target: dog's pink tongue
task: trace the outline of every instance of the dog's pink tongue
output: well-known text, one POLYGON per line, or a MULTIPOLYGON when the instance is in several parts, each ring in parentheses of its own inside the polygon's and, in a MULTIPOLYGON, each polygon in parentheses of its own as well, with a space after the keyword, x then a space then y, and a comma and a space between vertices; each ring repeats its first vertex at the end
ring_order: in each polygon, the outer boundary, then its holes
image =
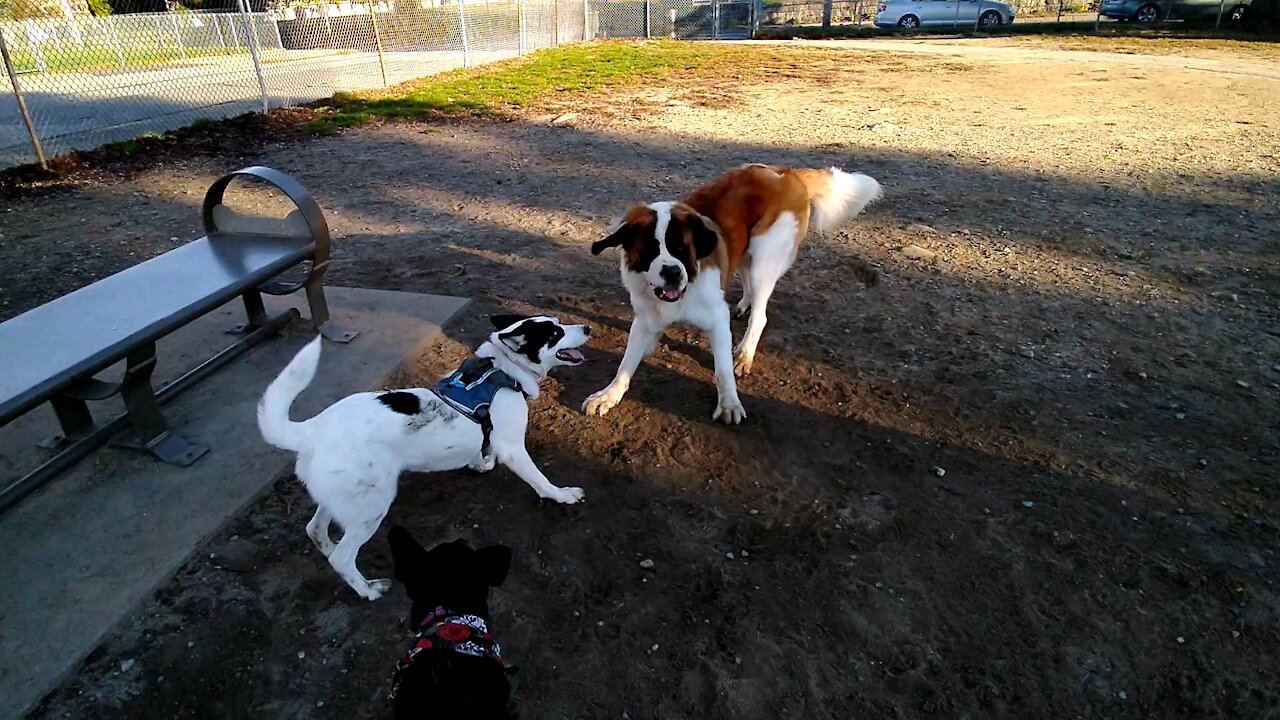
POLYGON ((662 289, 662 295, 664 299, 675 300, 679 298, 679 291, 674 289, 662 289))
POLYGON ((576 362, 581 362, 585 359, 583 354, 577 349, 567 349, 562 351, 566 359, 576 362))

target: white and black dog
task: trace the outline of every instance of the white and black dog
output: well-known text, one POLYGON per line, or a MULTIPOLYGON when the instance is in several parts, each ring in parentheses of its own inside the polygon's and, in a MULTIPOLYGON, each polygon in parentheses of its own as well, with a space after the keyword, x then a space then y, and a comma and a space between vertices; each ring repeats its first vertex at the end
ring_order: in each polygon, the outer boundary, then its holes
POLYGON ((267 443, 298 453, 295 472, 319 507, 305 531, 341 577, 361 596, 374 601, 391 586, 387 579, 367 581, 356 568, 357 552, 375 533, 396 496, 399 475, 404 471, 431 472, 469 467, 484 473, 500 461, 531 486, 541 497, 574 504, 584 497, 581 488, 554 486, 537 467, 524 447, 528 416, 527 398, 537 398, 540 382, 554 366, 580 364, 585 360, 580 350, 591 333, 586 325, 563 325, 553 317, 493 316, 494 333, 459 369, 432 387, 355 394, 342 399, 308 421, 294 422, 289 419, 290 404, 311 383, 319 362, 321 342, 319 337, 303 348, 266 390, 258 408, 258 426, 267 443), (343 529, 343 536, 335 546, 328 533, 333 520, 343 529))

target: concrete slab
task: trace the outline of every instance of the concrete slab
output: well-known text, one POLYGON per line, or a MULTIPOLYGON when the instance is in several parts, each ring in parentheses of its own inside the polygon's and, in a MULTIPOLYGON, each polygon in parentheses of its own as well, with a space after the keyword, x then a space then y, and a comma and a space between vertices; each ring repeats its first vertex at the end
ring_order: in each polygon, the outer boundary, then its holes
MULTIPOLYGON (((67 676, 121 619, 125 619, 215 533, 249 504, 288 466, 287 454, 267 447, 256 432, 255 405, 264 387, 313 334, 303 324, 265 342, 164 407, 171 424, 182 436, 212 446, 210 453, 189 468, 175 468, 130 451, 105 447, 0 517, 0 667, 0 718, 20 717, 67 676)), ((469 304, 464 299, 387 291, 328 288, 334 321, 361 334, 349 345, 326 343, 316 380, 294 406, 295 417, 310 416, 350 392, 376 388, 407 357, 413 357, 440 338, 441 329, 469 304)), ((160 381, 180 375, 230 342, 224 331, 242 320, 242 308, 233 302, 159 343, 160 381)), ((33 443, 57 430, 51 410, 42 409, 0 430, 0 478, 8 483, 43 459, 33 443)), ((296 306, 307 317, 304 297, 267 298, 272 313, 296 306)), ((108 420, 119 406, 97 416, 108 420)))

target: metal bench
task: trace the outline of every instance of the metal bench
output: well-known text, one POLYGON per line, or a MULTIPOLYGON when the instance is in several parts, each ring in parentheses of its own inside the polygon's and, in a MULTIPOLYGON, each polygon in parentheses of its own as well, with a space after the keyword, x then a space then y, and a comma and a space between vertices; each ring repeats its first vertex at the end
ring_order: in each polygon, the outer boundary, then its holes
POLYGON ((288 175, 266 167, 249 167, 221 177, 208 189, 201 209, 206 236, 97 282, 0 324, 0 427, 48 401, 52 406, 64 434, 41 444, 59 452, 35 470, 0 490, 0 510, 7 508, 127 428, 131 431, 119 444, 149 452, 167 463, 188 467, 209 450, 171 432, 159 407, 299 317, 296 309, 269 317, 261 294, 285 295, 305 288, 313 324, 329 340, 348 343, 356 334, 338 330, 330 320, 322 284, 330 253, 329 229, 320 208, 302 185, 288 175), (234 331, 242 336, 233 344, 159 390, 152 389, 156 341, 239 296, 243 299, 248 321, 234 331), (239 215, 222 203, 225 189, 237 177, 254 177, 277 187, 296 206, 283 220, 239 215), (127 411, 109 422, 95 424, 87 403, 121 395, 127 411), (93 376, 122 360, 127 364, 121 382, 106 382, 93 376), (282 272, 309 263, 303 280, 289 282, 278 279, 282 272))

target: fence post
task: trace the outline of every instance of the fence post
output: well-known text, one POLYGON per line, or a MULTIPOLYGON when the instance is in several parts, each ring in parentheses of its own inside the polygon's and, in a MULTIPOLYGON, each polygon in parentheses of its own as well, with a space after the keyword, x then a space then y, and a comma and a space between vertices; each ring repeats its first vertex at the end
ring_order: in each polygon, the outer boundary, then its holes
POLYGON ((1215 23, 1215 30, 1220 29, 1221 20, 1224 8, 1224 4, 1225 0, 1220 0, 1219 5, 1217 16, 1215 23))
POLYGON ((554 20, 552 44, 553 47, 559 47, 559 41, 560 15, 559 6, 559 0, 554 0, 554 20))
MULTIPOLYGON (((712 0, 712 39, 718 39, 719 35, 719 19, 720 7, 719 0, 712 0)), ((831 0, 824 0, 824 7, 829 9, 831 0)))
POLYGON ((269 100, 262 65, 259 55, 257 39, 250 23, 251 18, 249 14, 247 0, 238 0, 239 12, 246 31, 246 39, 257 78, 261 96, 263 113, 269 112, 269 100))
POLYGON ((37 66, 42 73, 48 71, 48 67, 44 56, 42 40, 32 30, 39 31, 39 29, 31 19, 27 19, 23 21, 25 34, 26 34, 28 43, 31 47, 32 51, 36 58, 37 66))
POLYGON ((180 55, 184 59, 187 57, 181 36, 176 13, 170 13, 171 24, 172 26, 175 39, 180 55))
POLYGON ((280 15, 279 17, 273 9, 267 16, 271 23, 277 40, 277 47, 273 49, 279 49, 283 50, 283 42, 280 27, 280 15))
POLYGON ((956 2, 956 10, 953 22, 953 29, 958 28, 958 19, 960 7, 960 2, 956 2))
POLYGON ((978 0, 978 4, 977 13, 975 17, 974 32, 976 35, 979 30, 983 8, 983 0, 978 0))
POLYGON ((111 39, 114 44, 114 48, 119 64, 122 69, 126 67, 125 59, 122 50, 122 44, 120 40, 117 25, 117 21, 112 18, 108 17, 101 19, 107 22, 111 39))
POLYGON ((648 39, 651 37, 651 0, 645 0, 644 7, 644 28, 645 38, 648 39))
POLYGON ((1095 22, 1094 33, 1098 32, 1100 28, 1100 23, 1102 0, 1096 0, 1097 14, 1095 18, 1095 22))
POLYGON ((582 38, 583 42, 590 40, 589 33, 589 0, 583 0, 583 27, 582 38))
POLYGON ((671 33, 670 35, 671 39, 677 39, 676 21, 677 13, 676 9, 674 7, 669 9, 669 16, 671 24, 671 33))
POLYGON ((822 11, 822 26, 824 30, 830 29, 833 10, 833 0, 824 0, 822 11))
POLYGON ((380 68, 381 76, 384 88, 389 87, 382 40, 379 25, 376 16, 376 8, 374 2, 370 1, 368 5, 370 13, 376 49, 380 68))
POLYGON ((457 4, 459 9, 460 27, 460 31, 463 48, 463 68, 470 68, 470 56, 469 41, 463 0, 457 0, 457 4))
POLYGON ((518 15, 517 19, 518 27, 518 52, 521 57, 527 53, 526 41, 526 34, 525 7, 524 0, 517 0, 517 5, 518 15))
POLYGON ((17 75, 14 69, 7 42, 4 36, 3 29, 0 27, 0 54, 11 84, 18 108, 28 132, 31 144, 40 167, 47 169, 47 161, 37 133, 25 103, 17 75))
POLYGON ((225 41, 218 20, 218 15, 212 15, 213 24, 219 43, 219 47, 225 49, 226 47, 225 41))

